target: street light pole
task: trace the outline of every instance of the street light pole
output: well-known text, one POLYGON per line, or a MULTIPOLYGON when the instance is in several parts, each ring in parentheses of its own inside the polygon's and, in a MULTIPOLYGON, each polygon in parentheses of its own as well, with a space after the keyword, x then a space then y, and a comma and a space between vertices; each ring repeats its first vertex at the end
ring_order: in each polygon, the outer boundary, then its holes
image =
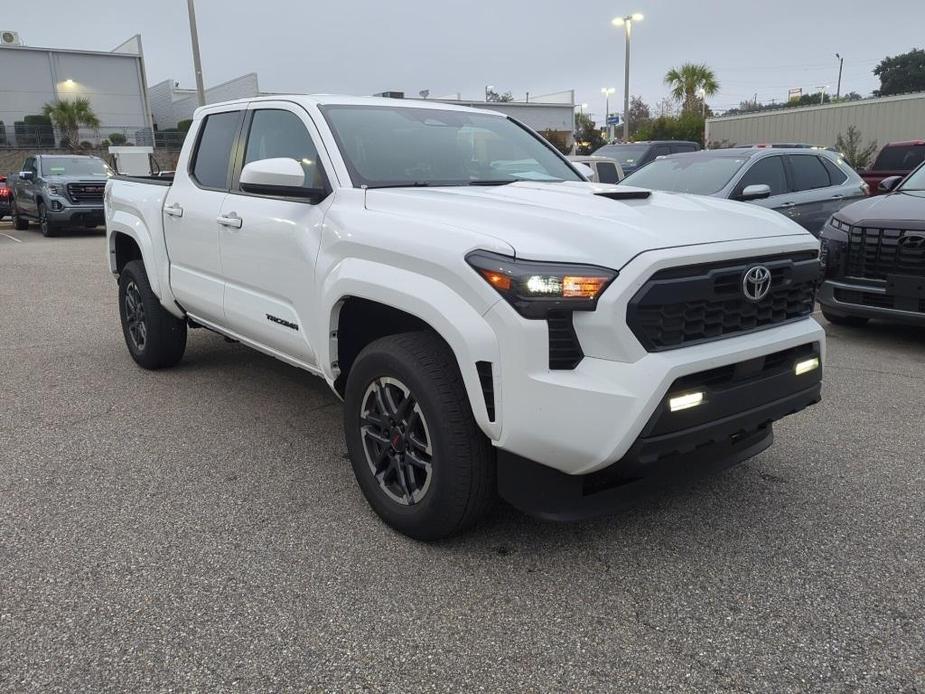
POLYGON ((633 21, 642 21, 644 17, 641 13, 634 13, 634 14, 616 18, 611 21, 614 26, 623 26, 625 31, 625 70, 623 126, 623 137, 624 141, 629 141, 629 115, 630 93, 629 81, 630 69, 631 42, 632 24, 633 21))
POLYGON ((195 15, 194 0, 187 0, 191 39, 198 100, 198 106, 205 106, 205 95, 203 81, 198 35, 195 15))
POLYGON ((608 121, 610 113, 609 110, 609 96, 615 93, 615 88, 612 87, 608 88, 601 88, 601 92, 605 95, 605 107, 604 124, 607 132, 608 142, 613 139, 611 128, 611 126, 608 121))
POLYGON ((839 61, 839 68, 837 85, 837 89, 836 100, 840 99, 840 88, 842 76, 843 61, 843 57, 838 53, 836 53, 835 56, 839 61))

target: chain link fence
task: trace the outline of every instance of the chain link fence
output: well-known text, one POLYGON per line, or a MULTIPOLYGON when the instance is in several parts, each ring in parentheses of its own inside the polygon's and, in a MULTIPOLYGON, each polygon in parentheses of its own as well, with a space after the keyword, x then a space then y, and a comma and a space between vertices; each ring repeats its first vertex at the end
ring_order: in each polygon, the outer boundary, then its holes
POLYGON ((50 125, 18 122, 11 125, 0 123, 0 149, 55 148, 76 149, 105 148, 109 146, 150 146, 167 149, 179 149, 182 145, 187 132, 174 129, 158 131, 143 127, 122 126, 94 128, 78 128, 76 142, 72 143, 67 135, 50 125))

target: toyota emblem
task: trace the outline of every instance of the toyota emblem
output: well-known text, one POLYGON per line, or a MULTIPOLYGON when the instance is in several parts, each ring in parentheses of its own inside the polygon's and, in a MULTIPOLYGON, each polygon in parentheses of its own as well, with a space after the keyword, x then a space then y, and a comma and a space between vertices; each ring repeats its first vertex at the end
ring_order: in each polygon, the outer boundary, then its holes
POLYGON ((771 286, 771 273, 765 266, 754 266, 747 270, 743 277, 742 288, 744 296, 749 300, 753 302, 757 302, 763 299, 769 293, 771 286))

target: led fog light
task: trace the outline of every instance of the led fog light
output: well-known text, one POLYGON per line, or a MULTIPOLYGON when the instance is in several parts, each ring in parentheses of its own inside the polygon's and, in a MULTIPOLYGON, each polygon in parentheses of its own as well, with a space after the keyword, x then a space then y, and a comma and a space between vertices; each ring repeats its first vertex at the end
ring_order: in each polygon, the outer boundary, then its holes
POLYGON ((797 362, 794 368, 795 375, 799 376, 814 370, 818 368, 820 364, 818 356, 809 359, 797 362))
POLYGON ((700 405, 704 400, 704 392, 694 392, 679 396, 670 398, 669 401, 670 411, 675 412, 691 408, 700 405))

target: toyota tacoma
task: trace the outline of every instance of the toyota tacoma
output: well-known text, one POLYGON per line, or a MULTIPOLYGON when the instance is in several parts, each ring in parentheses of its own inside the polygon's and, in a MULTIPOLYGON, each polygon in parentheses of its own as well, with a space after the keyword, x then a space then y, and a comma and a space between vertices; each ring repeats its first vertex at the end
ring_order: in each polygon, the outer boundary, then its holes
POLYGON ((772 422, 820 400, 824 331, 811 316, 819 271, 819 242, 799 225, 771 211, 731 201, 592 183, 540 136, 515 120, 491 111, 424 102, 329 96, 277 96, 210 105, 197 109, 173 179, 111 178, 105 192, 109 268, 118 280, 119 309, 127 349, 139 366, 154 370, 180 362, 190 328, 206 328, 322 377, 343 401, 346 447, 358 484, 372 508, 394 529, 418 539, 435 539, 459 531, 481 518, 498 494, 519 509, 545 518, 570 519, 606 511, 651 481, 720 469, 745 460, 772 445, 772 422))

